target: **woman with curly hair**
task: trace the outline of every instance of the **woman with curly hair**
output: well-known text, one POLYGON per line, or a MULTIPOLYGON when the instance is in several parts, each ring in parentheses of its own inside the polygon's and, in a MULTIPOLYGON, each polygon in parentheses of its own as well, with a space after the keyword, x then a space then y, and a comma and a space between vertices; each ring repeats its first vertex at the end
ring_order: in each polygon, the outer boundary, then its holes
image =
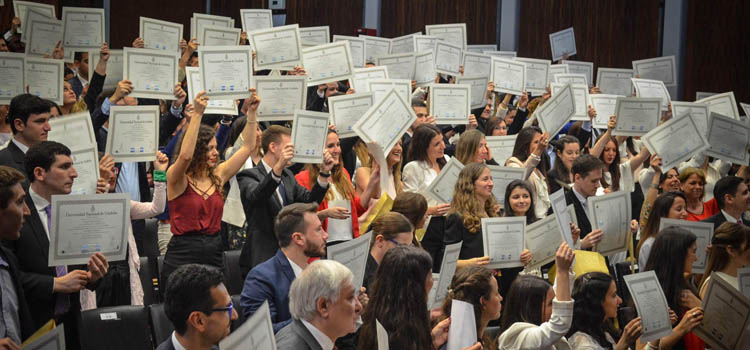
POLYGON ((589 272, 577 278, 573 287, 572 298, 574 302, 573 321, 567 336, 569 342, 573 349, 579 350, 604 350, 608 349, 623 350, 630 348, 636 349, 636 340, 641 336, 643 329, 640 316, 632 320, 624 327, 622 334, 614 327, 613 320, 617 315, 617 311, 622 299, 618 296, 615 281, 610 275, 600 272, 589 272))
POLYGON ((450 316, 452 304, 452 300, 459 300, 473 305, 475 319, 475 323, 477 328, 477 338, 485 349, 496 349, 496 339, 492 339, 485 335, 485 330, 490 321, 498 319, 501 314, 501 306, 502 298, 498 291, 498 284, 496 279, 492 270, 479 266, 473 266, 457 271, 449 287, 449 292, 444 302, 442 309, 444 315, 450 316))
POLYGON ((219 154, 214 129, 200 124, 208 101, 203 90, 197 95, 193 105, 194 109, 186 130, 179 141, 175 151, 177 156, 167 172, 167 189, 170 212, 172 238, 168 245, 164 260, 164 269, 161 276, 163 283, 167 284, 169 275, 179 266, 190 263, 198 263, 222 268, 222 254, 221 221, 224 205, 222 191, 224 184, 238 172, 251 154, 256 142, 257 109, 261 99, 255 94, 255 90, 251 89, 252 96, 245 101, 249 106, 246 125, 242 134, 244 141, 242 147, 223 163, 219 164, 219 154))

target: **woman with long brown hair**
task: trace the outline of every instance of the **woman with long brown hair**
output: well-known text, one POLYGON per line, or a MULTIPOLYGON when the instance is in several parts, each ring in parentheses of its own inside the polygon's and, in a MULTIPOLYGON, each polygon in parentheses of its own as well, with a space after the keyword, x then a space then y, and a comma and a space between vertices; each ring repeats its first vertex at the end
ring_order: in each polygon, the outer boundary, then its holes
POLYGON ((597 141, 595 145, 591 150, 590 154, 601 159, 605 166, 602 179, 602 186, 606 191, 611 192, 622 190, 633 192, 635 184, 633 178, 636 169, 642 164, 650 158, 650 151, 644 146, 639 153, 627 161, 621 163, 619 152, 619 144, 625 141, 625 137, 616 137, 611 134, 616 125, 616 117, 612 115, 607 125, 608 129, 597 141))

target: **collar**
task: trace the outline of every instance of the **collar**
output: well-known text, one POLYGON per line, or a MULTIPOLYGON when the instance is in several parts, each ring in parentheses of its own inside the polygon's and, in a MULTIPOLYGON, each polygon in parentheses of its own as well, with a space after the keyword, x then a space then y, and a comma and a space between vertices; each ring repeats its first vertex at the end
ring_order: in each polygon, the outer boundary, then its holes
POLYGON ((267 173, 272 173, 272 167, 267 164, 264 159, 261 159, 261 163, 264 167, 267 173))
POLYGON ((29 147, 20 142, 14 137, 10 140, 25 154, 28 151, 29 147))
POLYGON ((303 268, 298 265, 287 256, 284 254, 285 257, 288 261, 292 269, 295 276, 295 278, 299 278, 303 270, 303 268))
POLYGON ((300 320, 303 324, 310 332, 316 340, 322 349, 323 350, 333 350, 334 346, 334 342, 326 335, 319 330, 313 325, 305 320, 300 320))
POLYGON ((585 197, 576 190, 574 186, 571 186, 571 188, 574 194, 581 204, 585 207, 587 206, 587 198, 585 197))
POLYGON ((176 336, 176 332, 174 330, 172 333, 171 339, 173 346, 175 350, 185 350, 185 348, 178 340, 176 336))
POLYGON ((37 211, 41 211, 45 209, 50 203, 45 199, 35 192, 31 186, 29 186, 29 194, 32 200, 37 211))
MULTIPOLYGON (((77 77, 81 83, 82 87, 87 87, 85 86, 89 84, 89 81, 83 78, 78 71, 77 69, 76 72, 77 77)), ((90 71, 89 73, 91 73, 90 71)))
MULTIPOLYGON (((722 208, 721 212, 728 222, 734 223, 738 223, 738 219, 733 217, 724 210, 722 208)), ((742 223, 741 219, 739 222, 742 223)))

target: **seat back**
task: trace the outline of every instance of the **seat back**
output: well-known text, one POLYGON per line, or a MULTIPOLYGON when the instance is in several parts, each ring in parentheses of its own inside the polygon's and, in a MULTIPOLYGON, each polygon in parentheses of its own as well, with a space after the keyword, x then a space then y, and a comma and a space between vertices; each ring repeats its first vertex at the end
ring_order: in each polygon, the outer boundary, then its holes
POLYGON ((239 295, 232 295, 231 297, 234 308, 238 314, 238 318, 236 320, 232 321, 230 327, 231 331, 233 331, 238 328, 245 322, 246 318, 244 317, 243 310, 241 306, 240 301, 241 296, 239 295))
POLYGON ((239 261, 241 250, 230 250, 223 253, 223 272, 225 281, 225 285, 230 295, 241 294, 245 276, 242 276, 240 270, 239 261))
POLYGON ((117 306, 100 308, 81 312, 81 346, 83 350, 97 350, 101 349, 114 350, 149 349, 154 347, 149 330, 148 312, 146 308, 141 306, 117 306))
POLYGON ((152 328, 152 334, 155 344, 160 344, 164 341, 169 338, 171 334, 174 330, 174 327, 170 320, 167 317, 164 310, 164 304, 154 304, 149 306, 149 312, 152 328))
POLYGON ((144 305, 148 306, 155 303, 154 282, 154 275, 153 270, 148 257, 140 257, 140 266, 139 275, 144 295, 143 300, 144 305))

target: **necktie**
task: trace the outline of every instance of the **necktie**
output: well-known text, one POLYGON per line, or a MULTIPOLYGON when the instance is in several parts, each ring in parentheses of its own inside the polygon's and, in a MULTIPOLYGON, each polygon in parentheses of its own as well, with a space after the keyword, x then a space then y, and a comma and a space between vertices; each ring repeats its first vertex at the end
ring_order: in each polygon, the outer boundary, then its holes
POLYGON ((282 207, 286 206, 287 202, 286 193, 285 187, 283 181, 283 177, 279 184, 278 188, 282 202, 281 203, 282 207))
MULTIPOLYGON (((55 315, 58 316, 64 314, 67 310, 69 306, 69 299, 67 294, 58 293, 55 309, 55 315)), ((59 266, 56 266, 56 277, 61 277, 67 275, 67 267, 63 265, 59 266)), ((51 205, 47 205, 44 209, 47 216, 47 225, 49 231, 51 228, 51 205)))

